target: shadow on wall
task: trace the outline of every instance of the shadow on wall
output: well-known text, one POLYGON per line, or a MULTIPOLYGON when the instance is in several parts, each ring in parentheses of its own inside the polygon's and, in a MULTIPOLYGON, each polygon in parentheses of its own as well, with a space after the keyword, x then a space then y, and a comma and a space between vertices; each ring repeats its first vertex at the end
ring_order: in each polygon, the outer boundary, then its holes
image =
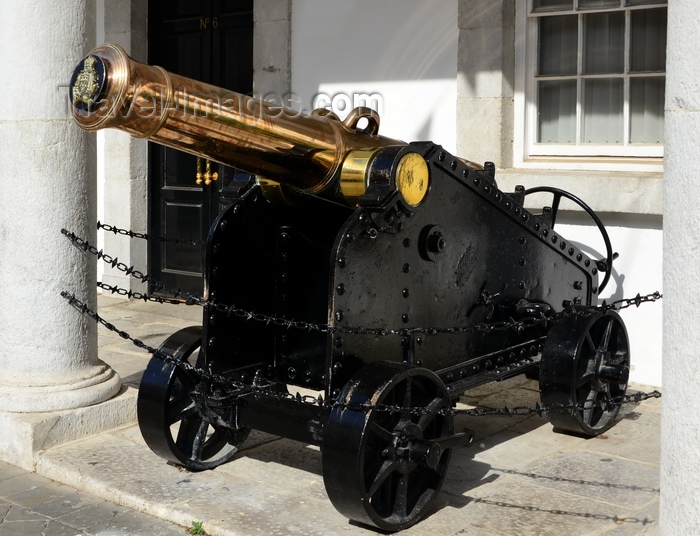
MULTIPOLYGON (((515 4, 514 0, 457 0, 459 7, 459 29, 463 31, 460 37, 459 77, 472 90, 477 89, 477 78, 481 72, 501 72, 505 79, 504 87, 514 87, 515 83, 514 79, 515 71, 511 55, 513 44, 505 42, 505 32, 509 29, 514 32, 515 4), (503 27, 494 25, 498 21, 502 21, 503 27)), ((515 49, 524 46, 524 43, 515 41, 515 49)))
POLYGON ((292 66, 295 90, 304 94, 324 83, 437 79, 454 78, 458 35, 456 2, 413 0, 386 0, 379 2, 368 0, 350 0, 334 4, 331 10, 323 0, 298 0, 293 3, 292 66))
POLYGON ((378 105, 368 104, 379 112, 382 120, 381 134, 406 141, 429 140, 442 144, 449 151, 456 151, 456 113, 457 55, 459 36, 457 21, 457 0, 385 0, 378 2, 367 0, 350 0, 330 6, 322 0, 294 0, 292 17, 292 92, 301 100, 301 108, 308 112, 316 106, 329 108, 343 118, 353 106, 363 105, 355 99, 361 95, 377 96, 378 105), (335 98, 351 104, 344 107, 327 105, 335 98), (323 105, 315 100, 322 95, 323 105))

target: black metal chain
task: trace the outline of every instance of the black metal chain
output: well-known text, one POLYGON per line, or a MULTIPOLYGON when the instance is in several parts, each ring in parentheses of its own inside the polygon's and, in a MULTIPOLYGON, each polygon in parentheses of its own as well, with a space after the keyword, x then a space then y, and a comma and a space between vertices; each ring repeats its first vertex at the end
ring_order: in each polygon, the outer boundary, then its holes
POLYGON ((105 291, 119 296, 141 301, 141 300, 164 304, 168 304, 177 305, 183 303, 181 300, 165 297, 151 295, 146 293, 142 293, 114 286, 98 281, 96 285, 99 288, 105 291))
POLYGON ((195 294, 168 287, 165 283, 156 280, 106 254, 85 240, 62 228, 62 233, 78 248, 97 257, 114 268, 145 283, 149 283, 156 291, 162 291, 172 295, 171 299, 137 292, 98 282, 99 287, 110 293, 141 300, 162 303, 180 303, 180 299, 187 305, 207 306, 219 312, 227 315, 289 329, 297 329, 332 334, 363 334, 379 336, 387 336, 392 335, 405 336, 421 334, 429 335, 446 334, 462 334, 475 331, 486 332, 513 330, 520 333, 531 327, 556 322, 575 315, 591 315, 608 310, 620 310, 634 305, 638 308, 642 303, 658 301, 663 296, 657 291, 643 296, 639 294, 634 298, 622 299, 596 307, 583 308, 571 306, 556 314, 547 314, 491 323, 476 323, 470 326, 393 328, 370 328, 321 324, 269 315, 240 308, 233 304, 226 304, 204 299, 195 294))
MULTIPOLYGON (((608 310, 619 310, 649 302, 655 302, 663 297, 659 292, 617 300, 609 304, 605 302, 600 306, 583 308, 571 306, 556 314, 500 322, 447 328, 405 328, 397 329, 332 326, 288 319, 249 311, 230 305, 216 303, 179 289, 172 289, 110 256, 71 232, 62 229, 62 233, 78 248, 97 257, 114 268, 145 283, 150 283, 156 289, 173 294, 172 298, 163 297, 137 292, 98 282, 97 286, 110 293, 134 299, 159 303, 196 305, 214 307, 217 311, 245 319, 282 327, 322 332, 327 334, 340 333, 367 334, 384 336, 391 335, 462 333, 473 331, 523 330, 535 325, 556 322, 575 315, 591 315, 608 310)), ((217 395, 208 397, 214 402, 244 396, 264 396, 268 398, 293 400, 298 403, 330 408, 340 407, 352 410, 367 412, 373 410, 384 412, 423 415, 436 412, 432 409, 419 407, 407 408, 401 406, 370 403, 354 405, 336 401, 329 404, 320 396, 294 394, 270 389, 274 385, 258 375, 249 383, 238 382, 220 375, 214 374, 148 345, 107 321, 72 294, 64 291, 60 294, 68 300, 70 305, 99 324, 159 359, 182 369, 211 386, 216 386, 217 395)), ((661 393, 655 390, 647 393, 636 393, 601 402, 588 401, 581 404, 558 405, 544 408, 538 404, 534 407, 524 406, 497 408, 477 408, 469 409, 443 408, 438 412, 443 415, 492 416, 527 416, 535 413, 539 415, 587 409, 597 406, 618 405, 662 397, 661 393)), ((151 239, 148 235, 115 228, 98 222, 98 228, 132 237, 151 239)))
MULTIPOLYGON (((329 409, 338 407, 356 411, 368 412, 372 410, 397 414, 425 415, 435 413, 434 409, 423 407, 406 408, 398 405, 373 404, 369 403, 359 404, 349 404, 339 401, 325 402, 322 396, 294 394, 271 389, 274 384, 257 375, 251 383, 238 382, 195 366, 184 360, 180 360, 169 354, 153 347, 134 337, 107 321, 72 294, 64 291, 60 295, 68 300, 69 304, 81 313, 92 319, 107 329, 166 363, 183 369, 201 381, 205 382, 220 394, 208 397, 213 403, 245 396, 262 396, 279 400, 291 400, 300 404, 308 404, 329 409)), ((663 395, 657 390, 645 393, 635 393, 600 402, 588 401, 581 404, 559 404, 543 408, 538 402, 535 407, 525 406, 494 408, 474 408, 468 409, 442 408, 437 412, 446 416, 464 415, 473 417, 494 416, 528 416, 534 414, 541 416, 556 413, 589 409, 599 405, 603 409, 628 403, 636 403, 653 398, 659 398, 663 395)), ((626 300, 635 305, 638 300, 626 300)))
POLYGON ((141 233, 130 230, 124 229, 111 225, 102 223, 98 220, 97 225, 97 229, 106 231, 118 235, 127 236, 131 238, 135 238, 164 243, 184 244, 191 245, 201 245, 206 242, 200 241, 194 241, 172 238, 159 237, 151 235, 147 233, 141 233))

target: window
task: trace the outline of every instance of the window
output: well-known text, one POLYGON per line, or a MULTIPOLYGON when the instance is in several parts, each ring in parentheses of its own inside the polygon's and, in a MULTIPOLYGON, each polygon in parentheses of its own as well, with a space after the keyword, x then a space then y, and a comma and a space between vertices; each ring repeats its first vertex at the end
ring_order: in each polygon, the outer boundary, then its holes
POLYGON ((663 157, 663 128, 665 81, 667 2, 663 0, 523 0, 525 11, 522 24, 526 46, 521 54, 524 97, 525 133, 523 148, 524 156, 625 157, 663 157))

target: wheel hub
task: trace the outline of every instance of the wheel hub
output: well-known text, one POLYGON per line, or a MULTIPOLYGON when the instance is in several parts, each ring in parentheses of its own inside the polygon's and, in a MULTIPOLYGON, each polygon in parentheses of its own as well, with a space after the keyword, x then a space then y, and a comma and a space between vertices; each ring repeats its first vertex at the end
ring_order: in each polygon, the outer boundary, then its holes
POLYGON ((395 462, 396 471, 405 475, 411 473, 416 467, 416 460, 414 455, 415 445, 423 439, 423 432, 420 427, 413 423, 406 423, 402 428, 396 432, 390 448, 386 450, 388 458, 395 462))
POLYGON ((616 383, 627 383, 629 375, 629 368, 623 365, 618 365, 610 364, 612 360, 612 353, 609 351, 597 351, 598 370, 597 377, 601 387, 607 386, 607 384, 616 383))

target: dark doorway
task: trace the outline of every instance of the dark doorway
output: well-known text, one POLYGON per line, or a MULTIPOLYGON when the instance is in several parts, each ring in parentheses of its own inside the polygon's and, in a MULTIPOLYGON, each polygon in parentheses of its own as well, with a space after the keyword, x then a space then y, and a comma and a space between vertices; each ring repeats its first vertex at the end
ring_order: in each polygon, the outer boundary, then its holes
MULTIPOLYGON (((252 93, 253 71, 253 0, 149 0, 149 63, 161 66, 171 72, 246 94, 252 93)), ((149 233, 154 236, 191 241, 204 241, 211 225, 221 209, 219 198, 220 191, 233 177, 235 170, 214 163, 211 170, 219 173, 219 179, 209 185, 196 185, 197 158, 183 152, 149 143, 149 233)), ((152 277, 168 286, 199 295, 203 293, 204 245, 198 245, 158 242, 149 244, 149 272, 152 277)))

